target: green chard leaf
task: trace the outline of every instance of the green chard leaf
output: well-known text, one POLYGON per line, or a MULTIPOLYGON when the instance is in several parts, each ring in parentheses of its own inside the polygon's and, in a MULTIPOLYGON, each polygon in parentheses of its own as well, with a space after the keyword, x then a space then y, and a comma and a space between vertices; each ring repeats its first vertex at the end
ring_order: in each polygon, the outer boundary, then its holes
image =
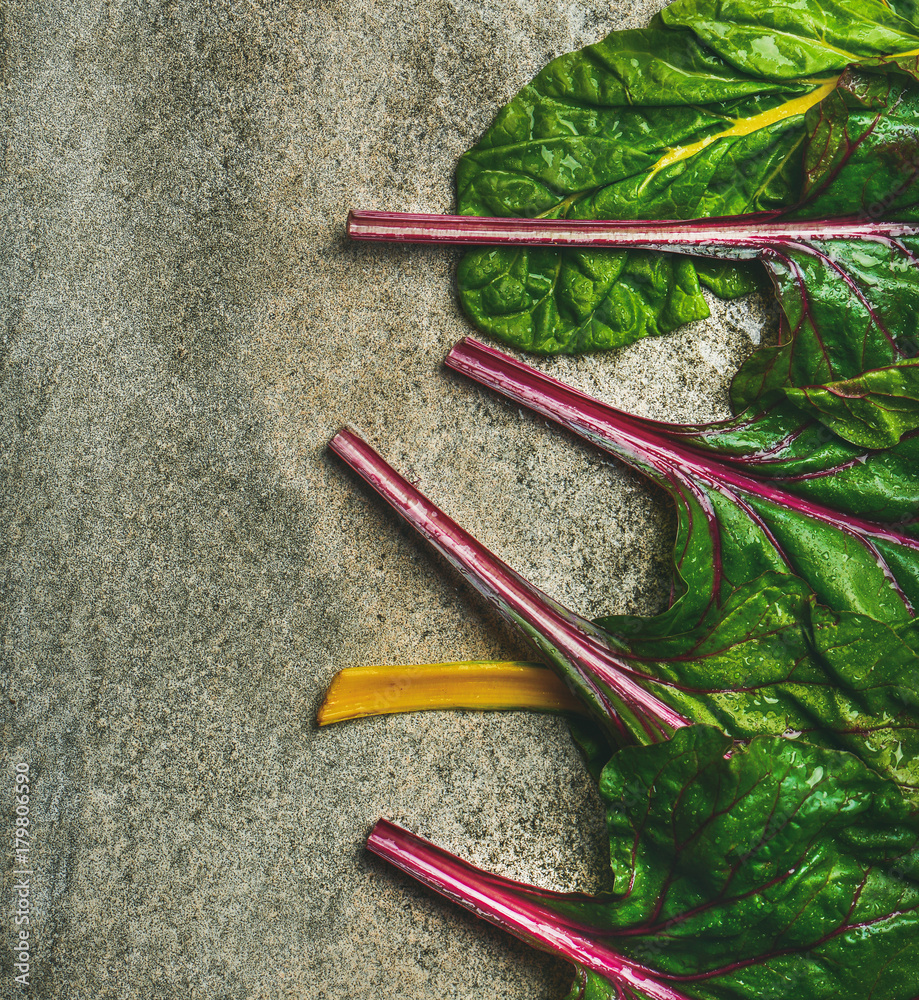
POLYGON ((679 632, 695 626, 711 605, 719 605, 732 591, 770 572, 801 578, 820 602, 837 612, 856 612, 894 626, 911 620, 919 607, 919 434, 910 431, 888 450, 868 450, 829 431, 812 403, 806 413, 782 399, 760 412, 752 411, 730 421, 705 425, 678 425, 637 418, 591 398, 494 349, 467 338, 450 352, 447 365, 519 404, 553 420, 622 459, 671 493, 677 508, 675 602, 667 614, 670 631, 679 632))
MULTIPOLYGON (((775 734, 853 753, 879 774, 892 781, 919 802, 919 646, 910 626, 891 629, 863 615, 833 612, 819 604, 801 581, 771 572, 732 591, 720 605, 710 608, 696 627, 674 634, 668 615, 647 619, 625 616, 607 617, 596 622, 609 633, 610 646, 618 649, 624 666, 654 698, 693 722, 713 725, 737 741, 763 734, 775 734)), ((627 706, 619 708, 637 741, 648 742, 645 720, 627 706)))
POLYGON ((731 385, 731 402, 736 413, 766 401, 770 392, 849 380, 870 370, 898 365, 914 358, 917 351, 916 317, 919 306, 919 238, 879 239, 838 239, 809 241, 807 246, 786 244, 776 248, 763 260, 774 283, 783 314, 777 346, 760 348, 742 365, 731 385))
MULTIPOLYGON (((917 111, 919 88, 915 83, 919 29, 881 2, 870 2, 774 9, 761 2, 736 5, 676 2, 647 29, 615 32, 597 44, 553 60, 499 115, 481 141, 461 159, 457 169, 458 211, 463 215, 581 219, 675 219, 787 213, 794 219, 867 213, 872 218, 916 219, 917 111)), ((620 346, 645 335, 667 332, 688 319, 708 315, 699 280, 723 295, 747 292, 754 280, 744 265, 694 266, 692 261, 654 267, 644 250, 577 250, 491 247, 471 251, 457 272, 460 300, 480 329, 525 349, 541 353, 576 352, 620 346)))
MULTIPOLYGON (((919 308, 919 239, 912 235, 886 236, 880 228, 876 235, 815 239, 796 245, 791 241, 769 247, 761 257, 783 313, 778 345, 759 349, 740 370, 731 386, 732 402, 737 412, 762 400, 770 391, 852 379, 871 369, 901 364, 919 354, 916 319, 919 308)), ((806 204, 788 216, 796 219, 838 217, 860 209, 867 215, 911 221, 919 218, 919 129, 919 87, 906 88, 889 77, 867 79, 849 71, 832 97, 811 112, 813 127, 805 162, 807 166, 806 204), (858 102, 859 93, 867 109, 853 112, 858 102), (858 192, 858 203, 853 202, 852 192, 858 192)), ((728 256, 735 252, 724 246, 719 252, 728 256)))
POLYGON ((655 20, 672 28, 683 28, 691 32, 704 44, 738 70, 768 79, 784 79, 830 72, 853 63, 868 63, 900 52, 906 60, 919 56, 919 34, 913 5, 892 5, 883 0, 826 0, 770 5, 754 0, 680 0, 664 9, 655 20))
POLYGON ((589 251, 562 252, 539 248, 519 248, 513 251, 494 249, 468 253, 460 265, 459 282, 465 307, 495 337, 545 353, 570 353, 617 347, 641 337, 666 333, 687 322, 709 316, 709 309, 701 294, 698 276, 690 258, 645 252, 589 251))
POLYGON ((483 872, 388 822, 380 820, 370 837, 369 848, 432 888, 536 946, 560 954, 576 966, 576 981, 569 998, 630 998, 636 1000, 786 1000, 791 996, 830 1000, 843 996, 868 996, 881 1000, 913 1000, 919 993, 915 946, 919 931, 919 823, 915 812, 892 787, 851 756, 784 739, 760 737, 741 747, 708 726, 681 730, 666 744, 621 750, 604 769, 599 790, 607 804, 614 892, 601 896, 546 891, 483 872))
MULTIPOLYGON (((589 622, 540 592, 499 560, 387 464, 351 431, 343 431, 332 441, 332 448, 413 526, 521 633, 578 697, 604 736, 577 723, 575 735, 592 767, 608 759, 612 746, 631 742, 650 743, 665 740, 682 727, 700 723, 716 724, 730 738, 742 741, 764 734, 789 737, 852 753, 908 796, 919 800, 919 638, 903 603, 889 625, 857 612, 832 610, 820 604, 807 584, 787 571, 758 571, 748 579, 716 562, 700 585, 718 589, 700 594, 693 589, 700 584, 683 570, 688 591, 668 612, 651 619, 623 615, 589 622)), ((575 401, 569 396, 559 398, 561 409, 571 411, 575 401)), ((505 368, 498 374, 507 383, 512 369, 505 368)))
POLYGON ((783 389, 784 397, 807 416, 817 419, 826 428, 843 439, 862 447, 876 450, 895 447, 904 435, 919 428, 919 362, 909 361, 898 366, 869 371, 850 379, 826 384, 783 389))

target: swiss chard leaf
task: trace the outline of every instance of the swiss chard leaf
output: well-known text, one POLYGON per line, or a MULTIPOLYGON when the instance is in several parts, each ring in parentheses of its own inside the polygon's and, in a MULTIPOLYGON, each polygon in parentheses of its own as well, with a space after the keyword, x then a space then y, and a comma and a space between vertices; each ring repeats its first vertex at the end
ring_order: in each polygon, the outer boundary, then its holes
POLYGON ((570 997, 628 997, 634 1000, 784 1000, 795 995, 822 1000, 844 996, 913 1000, 919 992, 919 969, 913 957, 919 926, 919 828, 916 815, 896 791, 853 757, 787 740, 761 737, 738 747, 710 727, 696 726, 657 746, 620 750, 603 772, 600 788, 607 805, 615 892, 605 897, 547 892, 486 873, 382 820, 367 842, 371 850, 460 904, 539 947, 561 954, 575 964, 578 975, 570 997))
MULTIPOLYGON (((530 328, 536 321, 543 344, 558 347, 554 332, 558 309, 564 306, 586 342, 613 344, 613 326, 622 329, 640 320, 640 296, 635 293, 634 272, 622 288, 615 283, 622 261, 615 257, 613 270, 607 273, 601 247, 626 247, 630 253, 651 248, 710 255, 716 265, 759 259, 772 281, 783 313, 779 343, 755 352, 733 380, 732 401, 737 411, 764 404, 787 389, 850 381, 868 371, 910 363, 919 351, 915 319, 919 306, 919 223, 892 223, 861 220, 756 222, 744 217, 686 222, 570 221, 402 215, 398 213, 351 212, 348 229, 355 238, 523 246, 521 261, 541 260, 547 271, 540 286, 526 268, 475 290, 482 303, 491 295, 506 303, 512 286, 528 305, 525 311, 530 328), (558 261, 546 244, 570 247, 571 258, 558 273, 550 270, 558 261), (608 305, 598 306, 597 286, 608 305), (606 308, 615 298, 619 312, 606 308), (527 281, 534 295, 527 299, 527 281)), ((670 257, 661 254, 645 274, 645 288, 653 288, 659 308, 691 307, 692 298, 679 287, 667 287, 670 257)), ((508 330, 518 321, 511 315, 495 330, 508 330)), ((730 282, 730 273, 710 271, 721 283, 730 282)), ((503 267, 503 258, 497 255, 488 266, 503 267)), ((836 416, 833 427, 845 426, 836 416)), ((672 272, 692 276, 692 271, 672 272)))
POLYGON ((783 314, 778 345, 758 349, 737 373, 730 389, 736 413, 754 405, 771 391, 847 380, 873 369, 895 365, 916 355, 916 317, 919 305, 919 241, 914 236, 816 240, 777 244, 763 250, 763 261, 773 281, 783 314))
MULTIPOLYGON (((919 798, 919 659, 911 629, 896 631, 862 615, 832 612, 818 603, 799 580, 768 573, 730 593, 721 606, 709 610, 697 627, 673 634, 665 618, 607 617, 596 622, 610 632, 610 644, 621 651, 623 665, 654 697, 694 722, 712 724, 737 741, 768 733, 852 752, 911 796, 919 798)), ((625 705, 618 710, 639 740, 647 742, 646 722, 625 705)))
POLYGON ((633 417, 592 399, 491 348, 468 339, 453 349, 446 364, 593 441, 656 481, 674 497, 678 514, 676 553, 677 585, 682 594, 666 615, 668 630, 675 633, 694 627, 710 606, 720 604, 729 593, 770 571, 801 578, 822 603, 836 611, 857 612, 892 625, 912 620, 919 601, 919 435, 909 434, 887 451, 868 451, 840 438, 787 404, 724 424, 695 427, 665 424, 633 417))
MULTIPOLYGON (((836 14, 816 5, 775 8, 762 3, 737 5, 738 24, 728 21, 724 5, 679 2, 668 7, 649 29, 613 33, 599 43, 551 62, 501 113, 478 145, 463 156, 457 170, 458 210, 464 215, 589 219, 682 219, 789 211, 801 217, 835 216, 866 212, 872 217, 915 219, 917 138, 914 126, 919 89, 913 86, 919 29, 880 2, 849 2, 832 5, 851 20, 827 30, 836 14), (734 31, 752 46, 740 54, 727 41, 734 31)), ((685 315, 694 318, 708 312, 688 261, 670 281, 686 304, 675 310, 657 284, 650 295, 635 295, 633 251, 596 251, 587 268, 572 250, 487 249, 472 251, 459 266, 460 300, 475 323, 485 332, 539 353, 574 352, 619 346, 647 334, 671 330, 685 315)), ((725 267, 710 281, 704 268, 700 277, 720 293, 735 294, 751 284, 746 274, 727 281, 725 267)))
POLYGON ((768 79, 785 79, 831 72, 852 63, 866 63, 898 53, 907 61, 919 55, 919 31, 916 26, 914 7, 910 4, 893 6, 884 0, 823 0, 819 2, 768 5, 754 0, 680 0, 661 11, 655 22, 690 31, 706 46, 738 70, 768 79))
POLYGON ((456 170, 459 214, 591 218, 669 218, 728 215, 781 209, 796 201, 799 168, 792 164, 792 151, 802 149, 806 135, 805 112, 833 91, 835 79, 806 80, 796 73, 783 80, 764 80, 738 72, 684 31, 653 28, 610 33, 602 42, 554 60, 503 110, 477 145, 462 157, 456 170), (725 190, 715 193, 719 166, 724 170, 725 190), (750 123, 738 135, 736 121, 750 123))
POLYGON ((821 424, 845 440, 869 449, 893 448, 903 436, 919 427, 919 362, 912 361, 899 366, 870 371, 850 379, 833 383, 783 389, 785 398, 810 418, 816 416, 821 424))
POLYGON ((460 264, 459 282, 465 307, 493 336, 547 353, 577 352, 616 347, 643 337, 664 334, 687 322, 709 316, 709 309, 700 290, 697 272, 689 258, 638 251, 591 251, 560 253, 556 250, 534 247, 469 253, 460 264))
MULTIPOLYGON (((806 585, 792 576, 768 573, 739 587, 705 610, 697 624, 680 629, 673 624, 686 613, 670 613, 650 619, 621 616, 592 623, 566 609, 530 585, 436 507, 349 430, 335 437, 331 446, 413 526, 437 548, 502 615, 516 625, 585 705, 613 743, 657 741, 692 723, 715 723, 733 739, 745 740, 758 734, 788 735, 830 747, 850 750, 909 795, 919 794, 919 724, 916 717, 917 642, 910 625, 895 630, 861 615, 834 612, 818 605, 806 585)), ((589 759, 603 758, 603 746, 587 750, 589 759)))
POLYGON ((800 203, 789 215, 798 218, 837 218, 859 212, 870 218, 916 219, 917 215, 916 173, 919 166, 919 135, 916 131, 917 88, 895 72, 880 73, 851 68, 842 73, 832 94, 807 112, 806 125, 808 133, 804 148, 803 165, 804 175, 800 203))

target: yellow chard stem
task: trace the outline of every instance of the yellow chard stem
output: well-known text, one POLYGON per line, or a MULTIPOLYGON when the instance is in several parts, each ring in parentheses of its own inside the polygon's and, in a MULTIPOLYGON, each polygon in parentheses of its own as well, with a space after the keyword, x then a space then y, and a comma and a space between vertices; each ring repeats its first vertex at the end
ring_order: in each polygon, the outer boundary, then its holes
POLYGON ((346 669, 336 675, 318 712, 318 724, 323 725, 361 717, 423 710, 452 709, 500 710, 523 709, 553 712, 583 712, 582 705, 552 670, 536 664, 517 662, 472 661, 404 666, 369 666, 346 669))

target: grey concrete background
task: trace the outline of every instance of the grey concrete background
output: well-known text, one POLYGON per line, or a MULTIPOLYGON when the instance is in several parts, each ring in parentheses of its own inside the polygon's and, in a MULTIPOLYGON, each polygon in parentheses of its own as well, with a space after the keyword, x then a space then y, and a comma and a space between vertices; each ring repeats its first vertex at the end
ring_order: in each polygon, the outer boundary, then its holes
MULTIPOLYGON (((323 448, 341 424, 353 424, 462 523, 547 591, 586 613, 657 610, 664 601, 672 526, 668 504, 631 473, 442 371, 443 354, 468 329, 452 297, 454 252, 348 246, 341 232, 348 207, 449 211, 454 163, 506 101, 552 56, 648 19, 655 5, 587 0, 377 0, 7 0, 3 5, 3 335, 2 444, 3 758, 0 830, 11 828, 14 763, 31 764, 34 847, 32 986, 21 994, 43 998, 561 998, 570 969, 473 919, 366 856, 362 845, 373 820, 383 814, 481 865, 550 888, 595 890, 608 884, 599 803, 560 722, 528 714, 424 713, 316 729, 313 715, 334 672, 358 664, 527 655, 511 634, 323 448)), ((556 374, 643 414, 696 419, 725 413, 725 386, 760 329, 747 304, 734 303, 706 322, 612 356, 542 363, 556 374)), ((10 854, 4 835, 2 996, 13 996, 10 854)))

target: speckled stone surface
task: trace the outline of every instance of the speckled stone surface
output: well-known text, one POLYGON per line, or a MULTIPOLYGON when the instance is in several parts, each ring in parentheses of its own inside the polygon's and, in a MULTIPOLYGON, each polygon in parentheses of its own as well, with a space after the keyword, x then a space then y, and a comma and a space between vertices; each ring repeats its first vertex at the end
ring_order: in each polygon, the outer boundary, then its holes
MULTIPOLYGON (((673 521, 666 500, 620 466, 442 370, 447 349, 468 330, 453 298, 453 251, 347 245, 342 228, 348 207, 449 211, 454 163, 500 108, 550 57, 649 18, 654 3, 349 0, 8 0, 3 6, 3 372, 2 407, 3 823, 10 829, 14 764, 27 761, 32 774, 31 987, 21 992, 12 978, 11 857, 5 841, 1 995, 43 998, 344 998, 547 1000, 565 995, 570 969, 468 916, 366 855, 362 843, 382 814, 492 870, 556 889, 608 887, 599 801, 560 721, 526 714, 427 713, 316 729, 314 713, 334 672, 358 664, 527 656, 512 634, 324 449, 331 434, 350 423, 463 524, 545 590, 585 613, 658 610, 664 600, 673 521)), ((551 372, 644 415, 698 419, 725 413, 728 379, 762 328, 754 304, 732 303, 704 322, 611 356, 540 362, 551 372)))

